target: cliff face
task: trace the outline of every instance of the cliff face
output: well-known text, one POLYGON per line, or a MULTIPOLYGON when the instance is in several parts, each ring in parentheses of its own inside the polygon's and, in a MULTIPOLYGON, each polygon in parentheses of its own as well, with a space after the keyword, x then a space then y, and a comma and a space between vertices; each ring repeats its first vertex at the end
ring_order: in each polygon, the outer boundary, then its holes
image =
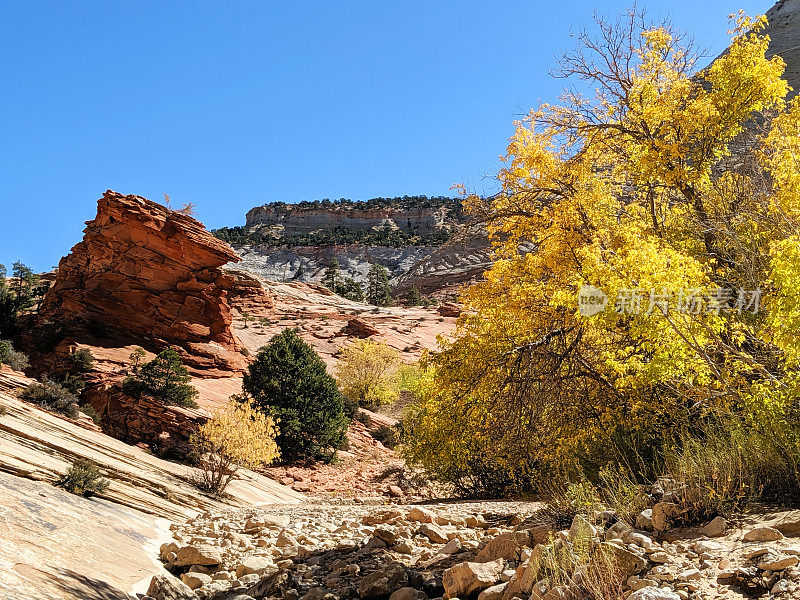
POLYGON ((219 268, 226 263, 241 260, 228 245, 212 236, 197 220, 137 196, 125 196, 108 190, 98 202, 97 217, 87 223, 84 238, 60 263, 56 279, 41 305, 40 318, 64 324, 71 335, 79 336, 81 331, 103 329, 152 349, 174 346, 180 351, 187 365, 210 376, 226 374, 243 368, 246 363, 239 351, 240 346, 231 329, 231 314, 226 295, 235 281, 219 268))
POLYGON ((343 228, 355 230, 379 230, 386 229, 417 232, 423 236, 452 227, 451 210, 444 206, 436 208, 391 207, 368 209, 363 209, 341 206, 334 206, 327 208, 265 205, 251 209, 246 216, 246 227, 272 230, 273 234, 286 236, 309 234, 332 228, 343 228))

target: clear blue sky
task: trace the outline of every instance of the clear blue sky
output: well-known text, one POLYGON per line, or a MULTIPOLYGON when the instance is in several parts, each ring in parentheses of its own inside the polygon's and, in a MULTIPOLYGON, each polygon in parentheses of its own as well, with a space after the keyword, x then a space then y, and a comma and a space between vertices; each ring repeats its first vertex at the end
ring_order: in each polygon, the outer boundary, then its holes
MULTIPOLYGON (((0 264, 20 259, 39 270, 50 269, 82 236, 83 222, 94 217, 96 200, 107 188, 160 201, 167 192, 176 203, 193 202, 207 227, 243 224, 245 211, 264 202, 347 197, 355 199, 410 194, 443 195, 458 181, 479 192, 495 190, 492 177, 512 129, 512 120, 539 102, 555 99, 563 82, 547 77, 556 55, 572 47, 569 30, 589 22, 593 8, 614 16, 630 2, 612 0, 555 2, 524 1, 370 2, 172 1, 0 0, 0 264)), ((646 4, 651 14, 668 16, 715 54, 726 46, 727 15, 741 8, 752 14, 766 11, 772 3, 741 0, 663 1, 646 4)))

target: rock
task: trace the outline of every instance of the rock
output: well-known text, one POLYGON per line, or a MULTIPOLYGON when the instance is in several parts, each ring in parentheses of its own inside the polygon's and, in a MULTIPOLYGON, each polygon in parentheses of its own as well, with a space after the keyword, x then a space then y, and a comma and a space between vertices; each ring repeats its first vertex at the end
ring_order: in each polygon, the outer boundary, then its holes
POLYGON ((680 507, 676 504, 669 502, 657 502, 652 510, 652 527, 657 531, 663 532, 668 530, 671 525, 671 520, 679 514, 680 514, 680 507))
POLYGON ((724 549, 726 547, 721 543, 708 540, 698 540, 693 544, 694 551, 698 554, 703 554, 713 552, 717 552, 724 549))
POLYGON ((652 517, 653 509, 645 509, 637 516, 636 521, 636 526, 641 529, 649 531, 653 529, 652 517))
POLYGON ((377 537, 383 541, 386 545, 391 546, 395 543, 397 539, 397 535, 394 531, 384 528, 379 527, 374 530, 373 535, 377 537))
POLYGON ((530 538, 526 532, 506 532, 491 539, 477 555, 475 562, 482 563, 493 561, 499 558, 507 560, 515 560, 518 558, 521 548, 529 544, 530 538))
MULTIPOLYGON (((346 326, 341 329, 339 333, 344 336, 362 339, 368 338, 373 335, 380 333, 380 331, 371 325, 362 320, 357 318, 354 318, 349 320, 346 326)), ((398 486, 389 486, 393 488, 398 486)))
POLYGON ((412 507, 409 511, 406 517, 408 521, 412 522, 429 523, 433 523, 436 516, 435 512, 419 507, 412 507))
POLYGON ((747 542, 759 542, 774 541, 783 539, 783 534, 775 528, 769 527, 759 527, 750 530, 744 534, 743 540, 747 542))
POLYGON ((727 520, 720 516, 719 515, 701 529, 701 532, 708 537, 719 537, 724 535, 727 529, 727 520))
POLYGON ((681 597, 675 592, 656 587, 646 587, 632 593, 626 600, 681 600, 681 597))
POLYGON ((195 590, 212 581, 212 577, 209 575, 197 572, 189 572, 181 575, 181 581, 187 585, 190 589, 195 590))
POLYGON ((507 587, 507 583, 501 583, 492 586, 481 591, 478 596, 478 600, 501 600, 506 587, 507 587))
POLYGON ((157 600, 198 600, 197 595, 184 583, 171 575, 165 574, 156 574, 152 579, 148 588, 147 595, 157 600))
POLYGON ((399 486, 395 485, 390 485, 387 490, 389 495, 392 497, 399 498, 404 496, 404 491, 399 486))
POLYGON ((609 554, 613 563, 617 565, 624 579, 629 577, 642 571, 646 568, 648 563, 646 559, 613 542, 601 542, 600 548, 609 554))
POLYGON ((417 533, 426 537, 433 543, 440 543, 442 544, 447 543, 449 539, 444 531, 439 527, 430 523, 425 523, 418 529, 417 533))
POLYGON ((195 545, 190 545, 179 548, 176 553, 176 557, 172 562, 175 566, 210 565, 208 566, 221 564, 222 559, 222 555, 219 548, 205 544, 199 544, 195 545))
POLYGON ((586 516, 580 514, 576 514, 572 521, 569 533, 570 540, 582 539, 584 540, 596 537, 597 535, 597 530, 589 521, 586 516))
POLYGON ((762 570, 777 571, 781 571, 790 567, 797 565, 800 560, 797 556, 778 557, 768 556, 767 558, 758 563, 758 568, 762 570))
POLYGON ((412 587, 404 587, 395 591, 390 595, 389 600, 427 600, 428 596, 423 592, 412 587))
POLYGON ((192 217, 173 211, 139 196, 125 196, 109 190, 98 200, 96 218, 87 223, 83 238, 60 263, 54 283, 45 296, 39 311, 39 323, 45 320, 64 323, 71 337, 91 336, 89 329, 100 325, 134 343, 157 350, 172 346, 178 349, 186 366, 218 376, 229 376, 245 368, 247 361, 240 353, 241 345, 231 330, 232 317, 226 296, 234 280, 219 268, 224 264, 242 260, 228 245, 215 237, 192 217))
POLYGON ((265 571, 275 569, 273 562, 269 558, 258 556, 251 556, 241 560, 235 571, 237 579, 241 579, 244 575, 255 574, 262 575, 265 571))
POLYGON ((363 600, 375 599, 387 597, 396 591, 404 587, 408 587, 408 575, 405 568, 400 563, 390 563, 390 564, 371 574, 364 577, 358 582, 357 589, 359 597, 363 600))
POLYGON ((484 529, 488 526, 485 520, 482 515, 474 515, 466 518, 465 521, 466 525, 471 528, 479 528, 484 529))
POLYGON ((445 598, 457 598, 465 600, 477 595, 481 591, 494 585, 498 582, 505 565, 502 559, 485 563, 463 562, 455 565, 445 571, 442 576, 442 581, 445 591, 445 598))

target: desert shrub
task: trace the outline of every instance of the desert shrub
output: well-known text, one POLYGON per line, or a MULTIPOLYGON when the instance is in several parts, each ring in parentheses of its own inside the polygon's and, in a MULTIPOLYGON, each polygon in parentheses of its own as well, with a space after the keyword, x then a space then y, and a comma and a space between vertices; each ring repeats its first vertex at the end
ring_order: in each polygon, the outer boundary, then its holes
POLYGON ((22 371, 29 366, 29 361, 27 355, 14 349, 12 343, 7 340, 0 340, 0 364, 4 364, 13 370, 18 371, 22 371))
POLYGON ((254 468, 271 462, 278 458, 279 452, 275 439, 277 431, 272 418, 253 408, 251 402, 232 399, 224 409, 212 415, 207 422, 200 426, 197 433, 192 439, 192 443, 199 458, 197 462, 201 473, 197 482, 202 489, 217 495, 222 494, 229 483, 235 476, 239 467, 254 468))
POLYGON ((18 393, 20 398, 36 404, 48 410, 58 412, 74 419, 78 413, 78 398, 67 389, 60 384, 44 376, 41 381, 32 383, 18 393))
POLYGON ((123 389, 128 394, 137 396, 143 393, 150 395, 163 401, 167 404, 189 407, 198 407, 194 399, 199 392, 190 384, 191 379, 186 368, 183 364, 180 356, 176 350, 169 348, 157 354, 155 359, 138 367, 133 374, 123 381, 123 389))
POLYGON ((87 498, 97 494, 101 494, 108 490, 109 485, 109 481, 102 477, 102 473, 98 466, 90 460, 86 459, 79 459, 74 461, 65 474, 56 484, 74 494, 80 495, 87 498))
POLYGON ((366 339, 353 341, 343 349, 336 370, 336 376, 342 393, 349 398, 356 400, 363 407, 384 405, 396 401, 399 394, 398 370, 401 364, 398 353, 385 344, 366 339))
POLYGON ((401 438, 399 428, 386 425, 382 425, 375 430, 371 432, 372 437, 373 437, 382 443, 387 449, 393 449, 400 444, 401 438))
POLYGON ((543 483, 539 492, 541 498, 545 503, 544 514, 560 528, 568 528, 576 515, 591 515, 601 504, 601 498, 598 490, 590 481, 583 479, 573 482, 566 481, 562 479, 552 478, 543 483))
POLYGON ((684 436, 678 446, 666 453, 666 475, 674 481, 679 491, 678 499, 689 522, 704 520, 719 514, 727 515, 745 508, 754 501, 768 501, 797 504, 800 493, 800 450, 785 447, 772 435, 763 433, 735 421, 710 428, 703 437, 684 436))
POLYGON ((648 507, 650 502, 648 496, 643 490, 643 486, 638 484, 623 470, 618 467, 609 465, 600 470, 600 495, 604 504, 616 514, 618 518, 632 525, 635 524, 636 517, 640 512, 648 507))
POLYGON ((59 384, 73 394, 79 396, 85 388, 85 383, 80 375, 68 374, 63 376, 59 382, 59 384))
POLYGON ((100 425, 102 422, 102 418, 101 416, 92 405, 88 403, 80 406, 80 412, 90 418, 95 424, 100 425))
POLYGON ((95 359, 91 351, 87 348, 81 348, 69 354, 70 366, 72 370, 83 373, 90 371, 94 365, 95 359))
POLYGON ((252 401, 254 407, 275 419, 279 429, 277 441, 282 457, 287 460, 310 458, 330 459, 345 441, 348 421, 344 411, 344 401, 334 378, 327 373, 325 364, 309 344, 303 341, 294 329, 285 329, 260 350, 243 377, 243 398, 252 401))

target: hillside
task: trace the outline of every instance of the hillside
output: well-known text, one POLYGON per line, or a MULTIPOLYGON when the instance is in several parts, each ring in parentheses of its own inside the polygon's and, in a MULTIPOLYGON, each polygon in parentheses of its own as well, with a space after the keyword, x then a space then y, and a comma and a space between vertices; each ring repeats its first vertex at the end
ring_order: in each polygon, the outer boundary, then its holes
POLYGON ((242 258, 240 268, 271 280, 319 283, 328 264, 335 258, 346 276, 365 283, 371 264, 376 263, 388 268, 390 282, 399 294, 415 286, 424 293, 454 296, 456 285, 475 278, 489 265, 487 240, 483 230, 470 225, 459 200, 445 197, 405 196, 396 198, 377 198, 359 202, 349 200, 302 202, 295 204, 273 203, 253 208, 247 213, 245 226, 221 228, 213 232, 217 237, 230 243, 242 258))

